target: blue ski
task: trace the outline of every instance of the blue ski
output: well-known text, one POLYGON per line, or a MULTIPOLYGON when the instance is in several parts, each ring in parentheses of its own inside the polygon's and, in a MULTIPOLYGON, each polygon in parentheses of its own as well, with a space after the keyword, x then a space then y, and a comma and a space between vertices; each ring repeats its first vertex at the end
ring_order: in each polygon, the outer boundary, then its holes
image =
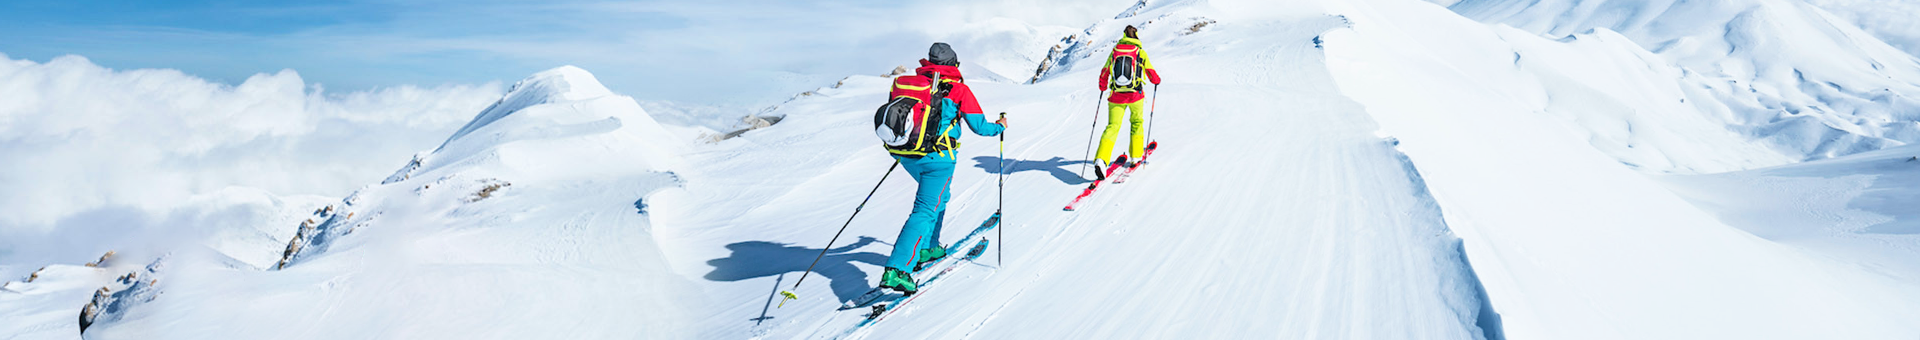
POLYGON ((932 273, 919 282, 917 292, 910 296, 886 289, 876 288, 844 304, 840 310, 870 307, 869 312, 859 324, 843 333, 839 337, 844 337, 873 324, 884 318, 891 311, 898 310, 900 305, 910 302, 915 298, 926 294, 934 283, 939 281, 943 276, 960 268, 962 263, 974 260, 983 255, 989 244, 985 232, 990 231, 999 226, 1002 215, 996 213, 958 242, 947 247, 948 254, 958 254, 963 256, 949 256, 926 267, 919 273, 932 273))

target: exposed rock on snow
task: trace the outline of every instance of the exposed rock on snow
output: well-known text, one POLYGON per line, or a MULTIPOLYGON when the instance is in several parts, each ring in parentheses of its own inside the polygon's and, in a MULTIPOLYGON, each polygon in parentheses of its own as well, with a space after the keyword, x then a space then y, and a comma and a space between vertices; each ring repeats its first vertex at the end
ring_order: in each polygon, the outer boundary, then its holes
POLYGON ((157 286, 160 281, 161 270, 168 256, 161 256, 143 268, 123 274, 107 286, 97 289, 87 304, 81 308, 78 318, 78 328, 83 333, 95 324, 116 321, 132 307, 151 302, 162 293, 157 286))
POLYGON ((690 289, 664 263, 639 200, 655 192, 684 185, 676 174, 686 140, 663 129, 631 98, 610 93, 584 70, 564 66, 530 76, 434 150, 416 155, 382 183, 364 187, 338 202, 318 208, 302 221, 270 271, 256 271, 215 253, 171 266, 179 279, 167 284, 165 299, 154 299, 157 269, 122 278, 98 292, 81 312, 89 338, 146 337, 155 329, 173 330, 162 335, 241 338, 281 337, 287 320, 348 327, 320 327, 303 336, 323 338, 376 338, 407 334, 535 338, 568 333, 589 338, 682 338, 685 314, 702 306, 688 303, 690 289), (473 314, 461 318, 443 314, 473 312, 476 305, 508 320, 473 314), (192 313, 123 312, 127 311, 178 311, 187 304, 225 307, 192 309, 192 313), (214 334, 181 330, 219 330, 214 334), (275 301, 268 309, 258 301, 275 301))
POLYGON ((465 201, 471 203, 480 201, 492 197, 496 191, 510 187, 511 183, 494 179, 488 179, 479 181, 483 186, 465 201))
POLYGON ((90 262, 86 263, 85 266, 90 267, 100 267, 108 265, 108 261, 117 253, 113 251, 109 251, 104 254, 97 260, 90 262))
MULTIPOLYGON (((538 73, 515 84, 503 97, 454 134, 435 151, 418 154, 381 184, 357 191, 342 202, 322 208, 300 226, 275 268, 281 270, 305 257, 324 251, 338 238, 374 223, 381 210, 359 203, 366 193, 396 186, 423 175, 441 175, 440 179, 420 186, 423 191, 462 174, 495 174, 544 179, 577 178, 603 172, 582 161, 605 161, 609 155, 640 170, 666 171, 677 164, 680 142, 646 115, 631 98, 614 95, 584 70, 569 66, 538 73), (548 140, 574 140, 577 145, 557 150, 548 140), (578 145, 603 145, 604 150, 581 149, 578 145), (581 164, 578 168, 552 168, 557 164, 581 164)), ((511 184, 504 178, 481 179, 462 201, 475 204, 511 184)))
POLYGON ((1195 17, 1188 20, 1195 22, 1185 30, 1180 33, 1183 35, 1189 35, 1198 33, 1208 26, 1218 22, 1215 20, 1202 17, 1195 17))
POLYGON ((317 251, 325 248, 333 238, 343 235, 348 228, 336 227, 347 223, 355 215, 351 212, 342 212, 351 208, 357 193, 339 203, 326 206, 313 212, 312 217, 300 223, 295 234, 272 269, 284 269, 311 248, 317 251))
POLYGON ((131 250, 88 265, 51 265, 0 288, 0 336, 143 338, 1251 338, 1502 339, 1506 338, 1913 338, 1920 297, 1915 191, 1920 150, 1909 145, 1796 165, 1702 176, 1648 176, 1744 169, 1896 145, 1909 139, 1911 73, 1864 37, 1774 0, 1701 1, 1464 1, 1454 9, 1511 26, 1473 21, 1438 6, 1457 0, 1246 1, 1144 0, 1084 28, 1036 27, 1004 18, 972 23, 955 40, 984 107, 1016 119, 1003 151, 977 135, 962 137, 943 233, 947 242, 987 216, 1006 213, 994 251, 960 269, 883 324, 849 332, 861 311, 834 311, 840 302, 871 287, 915 196, 866 129, 892 75, 855 75, 764 109, 658 103, 667 127, 633 99, 613 93, 583 69, 561 66, 523 80, 431 151, 416 153, 388 177, 342 198, 282 205, 274 231, 134 269, 145 257, 131 250), (1151 127, 1166 149, 1125 184, 1106 186, 1078 213, 1057 208, 1088 180, 1079 174, 1086 130, 1107 119, 1093 82, 1103 53, 1126 25, 1137 25, 1166 81, 1151 127), (802 298, 780 301, 776 292, 790 288, 802 298))

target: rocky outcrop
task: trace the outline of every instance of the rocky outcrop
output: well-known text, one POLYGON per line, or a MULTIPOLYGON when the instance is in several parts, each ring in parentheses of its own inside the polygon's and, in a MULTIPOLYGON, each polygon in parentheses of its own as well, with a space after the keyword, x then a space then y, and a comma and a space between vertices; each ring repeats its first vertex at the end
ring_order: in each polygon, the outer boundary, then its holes
POLYGON ((78 315, 78 325, 83 334, 89 328, 97 324, 118 320, 129 308, 155 300, 162 292, 156 287, 160 282, 160 275, 168 256, 161 256, 143 268, 121 275, 108 285, 95 290, 93 296, 78 315))

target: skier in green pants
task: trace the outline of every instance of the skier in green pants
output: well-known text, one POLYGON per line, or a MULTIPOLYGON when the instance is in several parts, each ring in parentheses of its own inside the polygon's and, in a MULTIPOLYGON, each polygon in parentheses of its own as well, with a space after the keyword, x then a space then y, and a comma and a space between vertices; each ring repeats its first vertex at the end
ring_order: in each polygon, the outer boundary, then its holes
MULTIPOLYGON (((1145 145, 1143 104, 1146 98, 1143 79, 1157 85, 1162 81, 1140 43, 1135 26, 1126 26, 1123 32, 1124 36, 1114 47, 1101 73, 1100 89, 1111 91, 1108 101, 1109 118, 1094 159, 1097 163, 1109 161, 1115 142, 1121 132, 1123 118, 1129 118, 1131 124, 1129 150, 1129 157, 1141 157, 1145 145)), ((1104 178, 1104 174, 1096 170, 1096 175, 1104 178)), ((1120 164, 1130 167, 1134 164, 1120 164)))

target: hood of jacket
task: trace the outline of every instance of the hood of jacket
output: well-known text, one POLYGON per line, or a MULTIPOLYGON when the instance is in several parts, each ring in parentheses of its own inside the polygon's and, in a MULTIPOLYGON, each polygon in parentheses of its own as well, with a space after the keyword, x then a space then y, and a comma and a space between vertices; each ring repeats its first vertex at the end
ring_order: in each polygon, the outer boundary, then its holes
POLYGON ((942 79, 948 79, 958 81, 962 81, 963 77, 959 69, 954 66, 941 65, 933 63, 925 58, 919 61, 922 66, 916 69, 915 73, 922 76, 930 76, 935 72, 939 73, 942 79))

